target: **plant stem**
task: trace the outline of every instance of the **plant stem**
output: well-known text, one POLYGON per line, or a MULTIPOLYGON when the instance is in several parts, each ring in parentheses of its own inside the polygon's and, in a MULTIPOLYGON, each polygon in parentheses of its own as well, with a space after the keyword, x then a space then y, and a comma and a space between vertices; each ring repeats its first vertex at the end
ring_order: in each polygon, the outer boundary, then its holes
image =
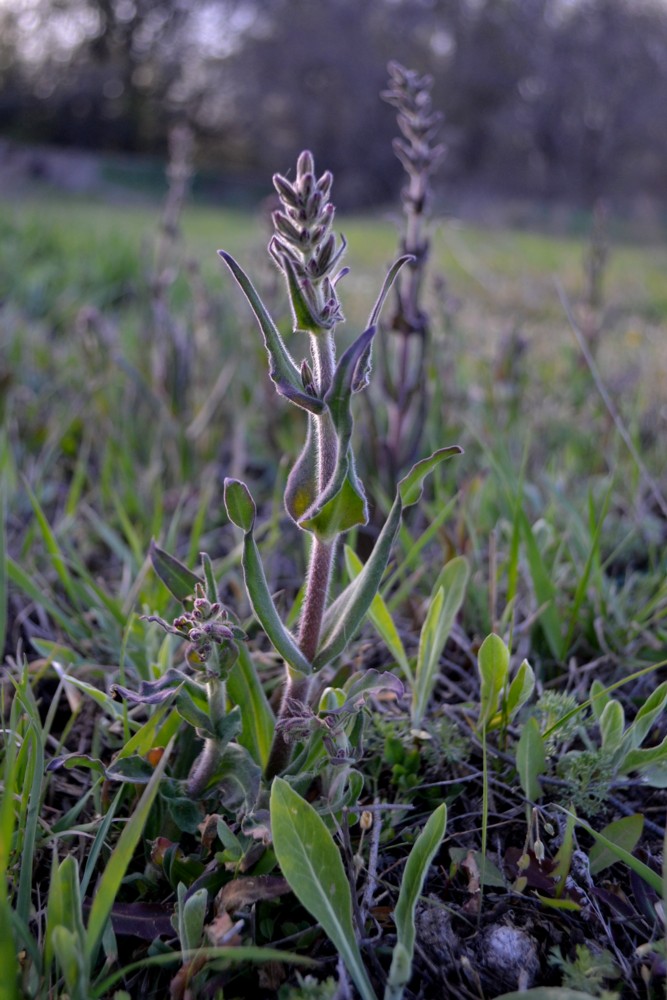
MULTIPOLYGON (((335 543, 325 543, 313 534, 309 558, 306 587, 299 629, 299 646, 305 657, 312 663, 317 651, 324 612, 326 607, 335 543)), ((317 418, 317 456, 318 486, 321 493, 326 487, 335 471, 337 456, 337 434, 327 411, 317 418)), ((310 336, 316 389, 322 399, 331 384, 335 367, 335 353, 332 333, 310 336)), ((310 687, 310 677, 295 675, 289 670, 277 723, 300 711, 298 706, 307 704, 310 687)), ((291 747, 279 730, 274 738, 266 768, 266 778, 270 779, 284 770, 289 762, 291 747)))

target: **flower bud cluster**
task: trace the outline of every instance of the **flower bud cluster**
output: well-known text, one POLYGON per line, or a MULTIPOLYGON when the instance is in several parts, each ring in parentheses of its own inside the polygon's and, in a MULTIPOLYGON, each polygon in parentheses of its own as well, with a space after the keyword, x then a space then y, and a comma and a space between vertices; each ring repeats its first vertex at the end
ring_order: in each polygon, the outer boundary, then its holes
POLYGON ((443 118, 441 112, 433 111, 430 92, 433 84, 433 77, 419 75, 416 71, 407 69, 395 61, 389 64, 389 88, 380 96, 398 110, 397 121, 404 138, 394 139, 393 146, 396 155, 410 176, 429 175, 434 172, 445 155, 446 147, 442 144, 433 144, 443 118))
POLYGON ((336 278, 335 271, 345 250, 345 240, 338 244, 335 235, 331 230, 335 213, 334 206, 329 200, 333 177, 328 170, 317 180, 312 154, 304 150, 297 161, 296 180, 292 183, 279 174, 274 175, 273 182, 281 201, 281 208, 272 214, 275 233, 269 245, 270 252, 280 268, 286 272, 290 266, 295 275, 315 324, 324 329, 330 329, 343 319, 335 288, 336 278))
POLYGON ((188 663, 195 668, 202 668, 210 658, 214 645, 219 646, 220 660, 231 667, 237 655, 235 642, 246 638, 244 631, 228 618, 225 608, 219 601, 210 602, 202 584, 197 584, 192 611, 183 613, 174 619, 171 625, 157 616, 149 616, 147 620, 156 622, 169 632, 187 640, 190 644, 186 656, 188 663))

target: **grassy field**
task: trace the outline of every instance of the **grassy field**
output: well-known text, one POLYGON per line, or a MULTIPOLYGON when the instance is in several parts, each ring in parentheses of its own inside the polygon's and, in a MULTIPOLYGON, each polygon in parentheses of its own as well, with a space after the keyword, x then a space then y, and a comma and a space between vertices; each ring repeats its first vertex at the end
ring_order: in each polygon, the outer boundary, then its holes
MULTIPOLYGON (((303 356, 279 274, 267 258, 268 219, 204 206, 186 208, 175 236, 161 233, 159 206, 96 203, 47 193, 0 205, 0 492, 4 527, 0 549, 0 636, 2 643, 3 780, 0 825, 0 961, 8 997, 334 997, 347 975, 363 996, 401 997, 494 997, 520 989, 555 988, 540 997, 661 997, 665 988, 667 720, 667 338, 667 246, 611 241, 596 294, 585 271, 591 240, 471 226, 443 218, 433 232, 425 304, 430 318, 429 401, 420 455, 457 442, 466 453, 434 470, 419 506, 406 512, 370 618, 317 681, 348 692, 358 672, 393 671, 405 693, 374 694, 339 736, 355 765, 336 791, 327 749, 312 750, 318 766, 272 785, 273 844, 268 824, 268 788, 258 783, 280 695, 281 668, 243 586, 241 537, 222 503, 225 476, 248 482, 258 510, 255 531, 274 605, 290 629, 298 618, 306 556, 303 534, 287 519, 281 500, 286 476, 302 446, 306 420, 273 391, 257 324, 216 250, 226 248, 246 267, 292 350, 303 356), (183 664, 183 642, 141 616, 172 620, 179 607, 162 581, 177 570, 148 551, 152 540, 196 573, 208 552, 217 595, 249 636, 225 693, 227 710, 243 709, 234 767, 194 796, 187 777, 206 731, 202 693, 184 703, 186 685, 143 703, 113 691, 152 691, 183 664), (278 819, 289 805, 315 838, 315 869, 334 853, 343 860, 338 891, 355 899, 349 926, 334 906, 336 929, 297 879, 305 862, 278 819), (416 931, 417 945, 400 989, 391 956, 416 931)), ((338 219, 349 245, 340 293, 345 315, 340 351, 362 330, 398 240, 389 217, 338 219)), ((365 561, 392 500, 370 429, 383 426, 385 407, 378 361, 368 403, 355 402, 357 465, 370 501, 370 524, 346 541, 365 561)), ((340 552, 330 588, 341 591, 351 570, 340 552)), ((170 589, 177 595, 193 581, 182 574, 170 589)))

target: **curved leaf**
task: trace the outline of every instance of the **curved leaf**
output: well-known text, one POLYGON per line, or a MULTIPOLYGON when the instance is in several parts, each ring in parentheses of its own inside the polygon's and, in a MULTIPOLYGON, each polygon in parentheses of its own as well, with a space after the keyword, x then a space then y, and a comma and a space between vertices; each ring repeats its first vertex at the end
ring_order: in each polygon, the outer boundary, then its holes
POLYGON ((269 358, 270 376, 280 391, 280 386, 287 386, 299 393, 303 392, 299 372, 263 302, 245 272, 230 254, 223 250, 217 251, 229 268, 246 297, 254 313, 260 327, 269 358))
POLYGON ((276 650, 291 667, 304 674, 311 674, 312 666, 300 650, 294 638, 281 620, 274 603, 269 589, 259 551, 252 530, 244 534, 242 563, 246 587, 254 613, 263 629, 276 650))

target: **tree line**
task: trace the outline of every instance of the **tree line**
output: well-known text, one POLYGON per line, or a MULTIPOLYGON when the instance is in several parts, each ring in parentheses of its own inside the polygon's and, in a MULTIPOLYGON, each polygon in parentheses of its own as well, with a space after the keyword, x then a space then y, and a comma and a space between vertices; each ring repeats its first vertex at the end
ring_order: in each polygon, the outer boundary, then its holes
POLYGON ((123 152, 162 153, 173 121, 187 121, 193 127, 202 164, 258 176, 287 167, 305 146, 336 173, 340 199, 349 204, 382 202, 394 194, 401 170, 387 153, 396 128, 391 109, 378 98, 386 83, 386 65, 392 59, 434 77, 433 104, 445 114, 441 133, 449 151, 440 172, 442 182, 481 186, 493 193, 569 199, 591 204, 601 196, 667 195, 667 6, 659 0, 265 0, 100 0, 27 0, 0 7, 0 132, 17 139, 123 152))

